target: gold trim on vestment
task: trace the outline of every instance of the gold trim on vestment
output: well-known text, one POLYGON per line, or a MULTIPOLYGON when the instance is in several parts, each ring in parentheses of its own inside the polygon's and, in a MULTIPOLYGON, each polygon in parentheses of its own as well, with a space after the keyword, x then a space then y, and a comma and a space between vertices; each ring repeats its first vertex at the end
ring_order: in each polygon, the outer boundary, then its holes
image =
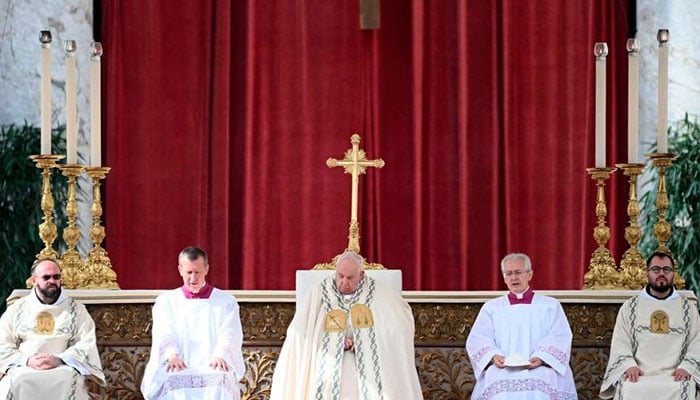
POLYGON ((55 320, 54 316, 50 313, 46 311, 43 311, 36 315, 35 328, 35 333, 42 335, 53 335, 55 326, 55 320))
POLYGON ((347 315, 344 311, 340 310, 330 310, 326 316, 325 325, 325 332, 345 332, 346 328, 347 319, 347 315))
POLYGON ((367 305, 363 304, 356 304, 351 307, 350 314, 353 328, 358 329, 373 327, 374 326, 373 317, 371 311, 367 305))
POLYGON ((651 314, 650 321, 650 330, 652 333, 667 334, 669 333, 669 317, 667 313, 661 310, 656 310, 651 314))

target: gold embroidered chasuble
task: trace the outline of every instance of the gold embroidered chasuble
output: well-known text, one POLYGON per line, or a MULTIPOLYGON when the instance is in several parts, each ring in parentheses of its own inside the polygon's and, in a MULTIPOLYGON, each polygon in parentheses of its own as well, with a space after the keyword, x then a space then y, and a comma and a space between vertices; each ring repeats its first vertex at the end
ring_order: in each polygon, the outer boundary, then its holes
POLYGON ((72 398, 80 400, 89 398, 84 379, 94 379, 104 387, 105 381, 96 344, 94 322, 83 305, 68 297, 63 290, 56 303, 50 305, 41 303, 33 292, 11 304, 0 319, 0 373, 6 374, 0 381, 0 398, 29 399, 72 398), (30 356, 42 353, 50 353, 62 359, 65 364, 51 370, 36 370, 26 366, 27 360, 30 356))
POLYGON ((641 294, 630 299, 623 304, 618 314, 612 339, 610 355, 601 390, 601 397, 605 399, 637 399, 648 398, 656 400, 675 399, 700 399, 695 386, 700 380, 700 327, 697 307, 677 292, 665 300, 654 299, 643 290, 641 294), (624 374, 632 366, 640 368, 643 374, 638 381, 633 383, 626 380, 624 374), (691 381, 675 382, 672 373, 678 368, 684 369, 692 375, 691 381))
POLYGON ((415 365, 414 346, 414 324, 411 310, 400 294, 365 275, 355 295, 346 304, 336 287, 334 277, 327 278, 303 298, 287 331, 287 336, 274 371, 271 400, 296 399, 300 400, 321 399, 370 399, 381 398, 386 400, 423 399, 415 365), (352 335, 355 345, 354 351, 345 351, 343 345, 348 327, 352 327, 352 335))

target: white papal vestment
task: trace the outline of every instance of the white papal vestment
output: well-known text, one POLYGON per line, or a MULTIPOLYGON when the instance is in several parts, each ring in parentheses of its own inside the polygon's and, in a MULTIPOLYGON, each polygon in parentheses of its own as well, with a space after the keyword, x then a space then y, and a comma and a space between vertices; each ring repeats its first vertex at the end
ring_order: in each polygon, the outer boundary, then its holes
POLYGON ((569 365, 572 335, 567 319, 559 302, 555 299, 545 296, 534 294, 531 304, 511 304, 506 296, 490 300, 484 304, 471 329, 466 345, 467 350, 477 382, 472 393, 471 400, 488 400, 492 399, 515 400, 555 399, 560 400, 578 399, 572 372, 569 365), (525 358, 539 357, 546 365, 530 370, 520 367, 498 368, 490 363, 494 355, 512 356, 517 354, 525 358))
POLYGON ((668 299, 660 300, 652 297, 643 289, 640 294, 626 301, 618 313, 611 343, 610 357, 601 388, 601 398, 670 400, 671 399, 693 399, 700 398, 695 386, 700 382, 700 343, 697 307, 675 291, 668 299), (643 375, 634 383, 627 381, 624 377, 625 370, 635 366, 639 367, 643 375), (684 369, 693 376, 690 381, 674 381, 672 374, 677 367, 684 369))
POLYGON ((189 299, 185 297, 181 287, 164 293, 158 296, 153 307, 153 322, 151 354, 146 368, 141 386, 141 391, 146 399, 193 400, 240 399, 239 381, 245 372, 245 365, 242 356, 242 343, 243 337, 238 305, 234 297, 214 287, 209 299, 189 299), (166 372, 168 356, 178 353, 188 367, 181 371, 166 372), (216 357, 222 358, 229 366, 229 372, 213 369, 208 365, 216 357))
POLYGON ((423 398, 415 365, 414 346, 414 322, 410 307, 397 292, 364 275, 355 294, 346 300, 338 291, 333 277, 326 278, 303 298, 287 331, 287 335, 274 371, 271 395, 271 400, 304 400, 315 399, 351 400, 355 399, 370 400, 414 400, 423 398), (343 344, 350 325, 355 346, 353 351, 344 351, 343 344), (342 321, 347 318, 351 319, 347 325, 342 321))
POLYGON ((89 399, 85 379, 94 379, 99 385, 104 386, 105 381, 96 344, 94 322, 83 305, 68 297, 63 289, 55 304, 44 304, 40 302, 33 288, 31 293, 11 304, 0 319, 0 372, 5 374, 0 381, 0 398, 21 400, 54 399, 71 399, 82 400, 89 399), (37 370, 25 365, 30 356, 43 353, 49 353, 61 359, 66 364, 50 370, 37 370))

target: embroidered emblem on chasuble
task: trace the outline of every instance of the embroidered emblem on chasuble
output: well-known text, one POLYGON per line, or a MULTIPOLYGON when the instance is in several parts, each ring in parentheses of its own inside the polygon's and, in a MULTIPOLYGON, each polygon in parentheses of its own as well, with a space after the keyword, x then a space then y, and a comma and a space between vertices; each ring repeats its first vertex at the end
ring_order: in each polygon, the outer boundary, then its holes
POLYGON ((315 400, 340 400, 340 384, 344 354, 344 342, 349 313, 353 331, 355 363, 357 374, 357 386, 360 399, 382 399, 382 383, 377 348, 377 342, 372 313, 369 307, 373 299, 375 286, 374 281, 365 277, 360 282, 354 295, 352 295, 347 303, 335 285, 334 277, 329 277, 324 280, 321 286, 322 290, 323 307, 327 312, 324 323, 324 332, 321 338, 321 347, 317 350, 318 358, 315 400))
POLYGON ((352 306, 350 311, 352 324, 353 328, 358 329, 373 327, 374 325, 373 319, 371 311, 367 305, 363 304, 356 304, 352 306))
POLYGON ((345 332, 347 319, 347 314, 341 310, 330 310, 326 316, 325 325, 325 332, 331 332, 335 333, 340 332, 345 332))
POLYGON ((53 335, 55 326, 55 318, 51 313, 44 311, 43 311, 38 314, 37 315, 35 323, 35 333, 42 335, 53 335))
POLYGON ((661 310, 656 310, 651 314, 650 321, 650 330, 652 333, 665 334, 669 334, 669 318, 667 313, 661 310))

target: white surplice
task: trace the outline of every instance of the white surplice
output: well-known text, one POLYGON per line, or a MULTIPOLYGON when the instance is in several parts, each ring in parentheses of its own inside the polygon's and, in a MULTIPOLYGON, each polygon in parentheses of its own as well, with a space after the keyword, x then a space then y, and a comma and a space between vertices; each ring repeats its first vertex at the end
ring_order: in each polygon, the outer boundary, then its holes
POLYGON ((414 339, 414 322, 410 307, 396 291, 364 275, 357 292, 346 304, 337 290, 333 277, 326 278, 323 283, 313 288, 302 300, 287 331, 287 335, 275 368, 270 399, 279 400, 341 399, 346 400, 360 399, 407 400, 423 399, 415 364, 414 339), (339 300, 332 302, 334 312, 364 304, 370 309, 373 323, 372 329, 366 328, 352 329, 355 346, 355 351, 344 351, 342 342, 347 331, 335 332, 329 335, 326 331, 329 322, 327 305, 329 296, 339 300), (372 287, 372 293, 364 293, 372 287))
POLYGON ((700 398, 696 386, 700 381, 700 327, 697 307, 675 291, 668 299, 660 300, 652 297, 643 289, 640 294, 626 301, 619 310, 611 343, 610 357, 602 385, 600 396, 605 399, 649 399, 660 400, 700 398), (635 384, 624 379, 625 370, 635 366, 639 367, 643 374, 635 384), (677 367, 684 369, 692 375, 691 381, 674 381, 672 374, 677 367))
POLYGON ((234 297, 214 287, 209 299, 186 299, 181 287, 159 295, 153 307, 153 321, 151 353, 140 389, 147 400, 164 399, 178 400, 221 399, 240 399, 239 381, 245 372, 245 367, 242 355, 242 344, 243 336, 239 313, 239 307, 234 297), (178 353, 188 367, 184 371, 166 372, 167 360, 169 356, 178 353), (229 371, 214 370, 208 365, 216 357, 222 358, 228 365, 229 371))
POLYGON ((567 319, 559 302, 555 299, 535 294, 531 304, 510 304, 506 295, 486 302, 479 313, 472 327, 466 343, 467 350, 477 382, 472 393, 472 400, 506 399, 511 400, 559 399, 563 400, 578 399, 572 373, 569 365, 572 335, 567 319), (499 354, 505 356, 519 355, 526 358, 539 357, 546 365, 530 370, 520 367, 498 368, 491 364, 492 357, 499 354))
POLYGON ((42 304, 34 291, 10 305, 0 319, 0 373, 5 374, 0 381, 0 398, 25 399, 89 399, 85 379, 91 379, 104 387, 105 381, 96 344, 95 325, 84 305, 70 298, 63 289, 55 304, 42 304), (42 353, 49 353, 61 359, 66 364, 50 370, 36 370, 26 365, 29 357, 42 353))

